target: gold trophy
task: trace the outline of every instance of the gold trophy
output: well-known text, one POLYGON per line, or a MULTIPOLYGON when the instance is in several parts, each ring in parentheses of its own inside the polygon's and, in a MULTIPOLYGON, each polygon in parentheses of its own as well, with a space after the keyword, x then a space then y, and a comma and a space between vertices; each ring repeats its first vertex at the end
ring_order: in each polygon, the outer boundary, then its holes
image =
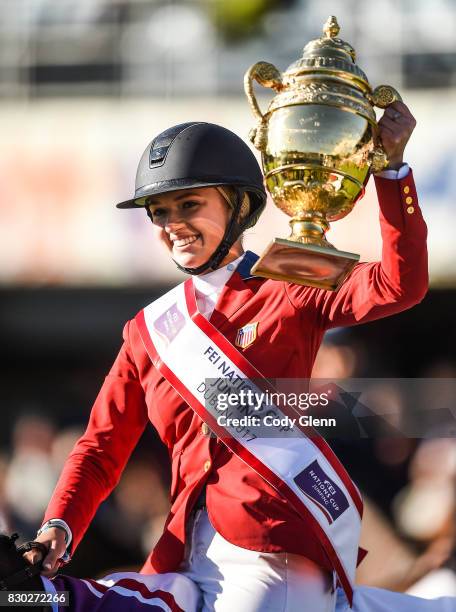
POLYGON ((338 250, 327 241, 325 235, 330 223, 347 215, 364 192, 370 173, 382 170, 388 164, 385 152, 375 140, 377 125, 374 107, 384 108, 401 97, 391 86, 381 85, 372 91, 366 75, 355 63, 355 52, 352 46, 337 37, 340 28, 335 17, 331 16, 324 26, 322 37, 307 44, 301 57, 282 74, 271 63, 257 62, 247 72, 244 79, 245 92, 258 123, 250 134, 251 140, 261 152, 266 186, 276 206, 290 216, 291 234, 288 239, 274 238, 251 271, 257 275, 336 291, 359 259, 359 255, 338 250), (261 111, 253 91, 253 80, 277 92, 264 115, 261 111))

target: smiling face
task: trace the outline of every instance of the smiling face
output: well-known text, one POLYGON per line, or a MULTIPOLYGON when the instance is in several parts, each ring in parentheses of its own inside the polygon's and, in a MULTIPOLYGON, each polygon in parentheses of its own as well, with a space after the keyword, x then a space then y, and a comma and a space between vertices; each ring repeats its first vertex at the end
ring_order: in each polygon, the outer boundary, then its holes
MULTIPOLYGON (((185 189, 148 197, 147 203, 158 238, 171 254, 173 259, 182 267, 195 268, 205 263, 215 251, 221 241, 232 212, 226 201, 216 188, 212 187, 185 189)), ((231 248, 226 258, 221 262, 220 266, 224 265, 238 257, 242 252, 241 243, 239 239, 231 248)))

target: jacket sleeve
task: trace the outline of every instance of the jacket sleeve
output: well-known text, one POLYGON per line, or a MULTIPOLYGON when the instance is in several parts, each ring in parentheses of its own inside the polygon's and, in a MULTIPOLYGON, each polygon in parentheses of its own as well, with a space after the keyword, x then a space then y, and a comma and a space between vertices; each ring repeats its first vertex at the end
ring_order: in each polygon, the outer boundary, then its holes
POLYGON ((382 239, 382 256, 379 262, 358 264, 337 292, 316 289, 300 288, 296 285, 289 285, 287 291, 290 299, 295 307, 315 309, 317 322, 323 329, 342 326, 348 326, 370 321, 400 312, 420 302, 426 294, 428 286, 428 272, 426 238, 427 230, 418 202, 412 171, 403 178, 395 180, 379 177, 375 178, 380 210, 380 224, 382 239))
POLYGON ((110 493, 117 483, 132 451, 145 428, 148 420, 144 394, 131 353, 130 347, 129 322, 125 325, 123 334, 124 342, 111 370, 105 380, 92 409, 86 431, 78 441, 68 457, 45 514, 43 522, 53 518, 60 518, 66 521, 71 529, 73 537, 71 552, 75 550, 88 527, 100 504, 110 493))

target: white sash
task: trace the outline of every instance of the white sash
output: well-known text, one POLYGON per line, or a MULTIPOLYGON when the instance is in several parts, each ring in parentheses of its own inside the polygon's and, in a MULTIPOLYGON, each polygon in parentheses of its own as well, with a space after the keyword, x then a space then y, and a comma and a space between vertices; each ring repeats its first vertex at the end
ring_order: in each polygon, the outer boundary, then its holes
MULTIPOLYGON (((290 431, 283 431, 280 438, 246 435, 243 428, 228 426, 223 427, 216 421, 220 414, 215 403, 203 402, 207 379, 224 378, 257 392, 272 387, 256 368, 198 311, 192 279, 188 279, 148 306, 136 316, 137 325, 146 349, 154 365, 188 404, 209 426, 230 450, 238 456, 287 499, 304 520, 310 524, 329 558, 350 603, 352 599, 361 524, 362 502, 359 492, 342 465, 322 437, 314 430, 297 425, 290 431), (306 435, 305 431, 312 431, 312 439, 306 435)), ((286 408, 268 405, 267 411, 283 417, 289 413, 286 408)), ((265 430, 254 428, 255 434, 265 430)))

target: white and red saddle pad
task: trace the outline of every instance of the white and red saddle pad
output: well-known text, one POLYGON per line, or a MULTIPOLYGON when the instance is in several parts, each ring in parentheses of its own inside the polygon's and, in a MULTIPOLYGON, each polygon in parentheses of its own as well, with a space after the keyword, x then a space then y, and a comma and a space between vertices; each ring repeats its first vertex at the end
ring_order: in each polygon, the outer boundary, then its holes
MULTIPOLYGON (((178 573, 171 573, 151 575, 144 575, 132 572, 122 572, 109 575, 100 580, 82 579, 61 575, 51 581, 42 577, 44 587, 49 594, 64 591, 69 591, 69 607, 52 606, 53 612, 191 612, 211 612, 202 608, 202 598, 198 587, 188 578, 178 573)), ((444 597, 436 599, 424 599, 400 593, 393 592, 382 589, 361 586, 355 588, 353 607, 350 608, 342 589, 338 589, 338 594, 335 612, 416 612, 456 612, 456 597, 444 597)), ((295 612, 313 612, 306 609, 304 601, 302 610, 295 612)))

